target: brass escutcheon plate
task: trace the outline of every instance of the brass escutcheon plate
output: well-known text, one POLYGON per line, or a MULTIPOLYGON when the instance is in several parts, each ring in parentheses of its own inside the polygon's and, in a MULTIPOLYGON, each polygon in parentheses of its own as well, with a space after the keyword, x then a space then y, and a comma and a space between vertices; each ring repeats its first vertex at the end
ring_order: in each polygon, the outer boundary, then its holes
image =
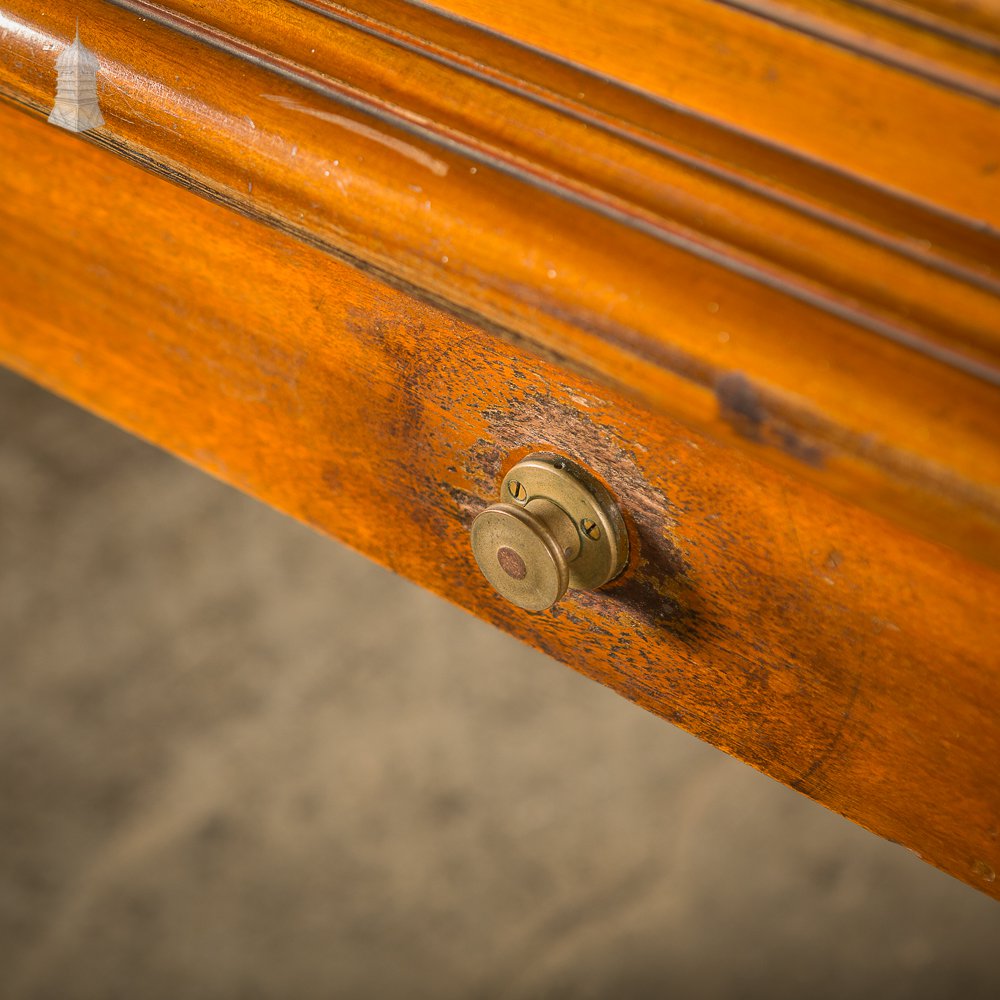
POLYGON ((594 590, 611 581, 622 572, 628 561, 628 537, 625 524, 617 505, 602 484, 584 469, 564 456, 548 453, 536 453, 519 462, 506 475, 501 486, 501 500, 524 506, 534 498, 545 498, 558 505, 573 522, 580 536, 580 552, 569 564, 569 588, 575 590, 594 590), (521 490, 512 491, 511 484, 520 484, 521 490))

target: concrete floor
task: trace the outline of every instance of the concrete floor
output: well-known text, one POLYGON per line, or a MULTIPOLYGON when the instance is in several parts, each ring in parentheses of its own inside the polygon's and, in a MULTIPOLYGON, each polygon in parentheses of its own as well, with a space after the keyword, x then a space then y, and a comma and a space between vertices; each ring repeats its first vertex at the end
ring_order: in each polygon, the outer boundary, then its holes
POLYGON ((8 374, 0 376, 0 993, 10 998, 530 998, 761 997, 996 998, 1000 993, 1000 906, 444 603, 239 494, 8 374))

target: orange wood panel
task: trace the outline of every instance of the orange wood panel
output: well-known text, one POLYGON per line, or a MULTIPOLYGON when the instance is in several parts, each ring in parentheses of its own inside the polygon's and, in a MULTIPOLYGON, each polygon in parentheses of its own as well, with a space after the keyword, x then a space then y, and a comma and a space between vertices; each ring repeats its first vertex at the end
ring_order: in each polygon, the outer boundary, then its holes
POLYGON ((306 243, 239 215, 1 104, 0 131, 9 155, 0 159, 4 259, 0 274, 0 360, 449 598, 644 706, 997 897, 1000 733, 994 708, 1000 699, 1000 575, 633 402, 612 390, 373 279, 306 243), (513 460, 541 446, 574 456, 607 483, 626 511, 635 551, 621 580, 596 594, 572 594, 550 614, 530 615, 503 603, 480 576, 468 546, 468 528, 513 460))
MULTIPOLYGON (((993 269, 1000 244, 993 232, 949 214, 945 201, 923 204, 880 187, 851 155, 824 165, 746 135, 749 118, 723 125, 698 111, 672 109, 634 89, 552 61, 454 21, 386 2, 373 12, 328 4, 98 2, 39 8, 26 0, 0 4, 0 96, 35 114, 45 114, 53 101, 55 55, 72 33, 76 21, 101 62, 101 98, 107 124, 86 139, 362 266, 401 287, 664 413, 991 565, 1000 566, 1000 444, 995 433, 999 379, 1000 285, 993 269)), ((908 72, 866 58, 855 97, 873 80, 904 109, 890 141, 899 156, 921 159, 904 132, 915 100, 938 134, 927 178, 969 151, 989 149, 998 119, 986 103, 908 72), (947 129, 961 129, 968 140, 953 148, 947 129)), ((782 27, 790 52, 812 54, 817 40, 782 27)), ((961 195, 989 206, 987 175, 961 195)), ((843 58, 862 57, 826 44, 843 58)))

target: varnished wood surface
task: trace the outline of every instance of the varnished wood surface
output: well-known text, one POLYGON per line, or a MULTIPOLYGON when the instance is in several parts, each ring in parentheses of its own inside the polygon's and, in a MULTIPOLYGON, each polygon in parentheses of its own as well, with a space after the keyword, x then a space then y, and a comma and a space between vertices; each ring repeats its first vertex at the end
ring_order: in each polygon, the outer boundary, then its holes
POLYGON ((989 136, 995 136, 998 69, 996 36, 982 46, 964 44, 946 34, 878 15, 850 2, 807 3, 802 0, 645 0, 621 6, 596 0, 571 0, 548 7, 543 18, 532 0, 438 0, 436 5, 532 45, 720 121, 728 122, 820 161, 837 164, 886 188, 995 228, 1000 220, 1000 181, 989 136))
POLYGON ((0 360, 458 603, 659 714, 996 897, 999 893, 1000 738, 994 709, 1000 697, 998 574, 661 415, 373 279, 302 242, 193 195, 21 112, 0 105, 0 133, 12 154, 0 161, 4 266, 0 271, 0 360), (549 615, 521 613, 496 597, 478 572, 467 543, 470 520, 491 499, 509 462, 542 446, 579 458, 611 487, 627 514, 636 557, 622 580, 598 594, 571 595, 549 615))
POLYGON ((952 36, 994 51, 1000 48, 1000 4, 995 0, 868 0, 870 5, 900 19, 924 26, 937 32, 952 36))
POLYGON ((904 19, 837 3, 821 13, 803 1, 764 16, 762 4, 642 4, 626 8, 561 5, 551 18, 533 18, 524 4, 449 6, 585 67, 559 62, 457 20, 402 3, 97 2, 39 8, 26 0, 0 4, 0 95, 31 115, 48 113, 54 88, 54 58, 80 18, 83 37, 101 60, 101 100, 107 124, 84 139, 368 269, 388 281, 618 392, 994 567, 1000 566, 1000 447, 997 440, 1000 241, 996 238, 998 117, 990 96, 996 73, 978 26, 976 59, 963 58, 972 43, 904 19), (600 35, 600 53, 585 47, 600 35))

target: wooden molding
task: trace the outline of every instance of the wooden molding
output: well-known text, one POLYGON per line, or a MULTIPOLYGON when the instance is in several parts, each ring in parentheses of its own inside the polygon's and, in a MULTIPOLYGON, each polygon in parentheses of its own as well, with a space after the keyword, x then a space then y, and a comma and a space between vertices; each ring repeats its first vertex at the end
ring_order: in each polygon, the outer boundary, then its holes
POLYGON ((54 86, 53 58, 80 20, 84 40, 100 57, 104 126, 86 139, 379 275, 382 279, 698 428, 993 566, 1000 565, 1000 456, 997 443, 1000 242, 994 228, 1000 210, 995 59, 964 41, 855 5, 663 3, 614 7, 564 4, 551 20, 532 17, 533 4, 447 4, 456 13, 481 15, 486 28, 404 3, 99 2, 94 0, 41 12, 26 0, 4 0, 0 96, 36 114, 48 113, 54 86), (609 41, 597 54, 586 47, 590 31, 563 21, 595 17, 609 41), (489 31, 499 29, 588 68, 556 59, 489 31), (874 19, 881 27, 860 48, 851 39, 874 19), (905 47, 909 61, 884 57, 885 46, 905 47))

